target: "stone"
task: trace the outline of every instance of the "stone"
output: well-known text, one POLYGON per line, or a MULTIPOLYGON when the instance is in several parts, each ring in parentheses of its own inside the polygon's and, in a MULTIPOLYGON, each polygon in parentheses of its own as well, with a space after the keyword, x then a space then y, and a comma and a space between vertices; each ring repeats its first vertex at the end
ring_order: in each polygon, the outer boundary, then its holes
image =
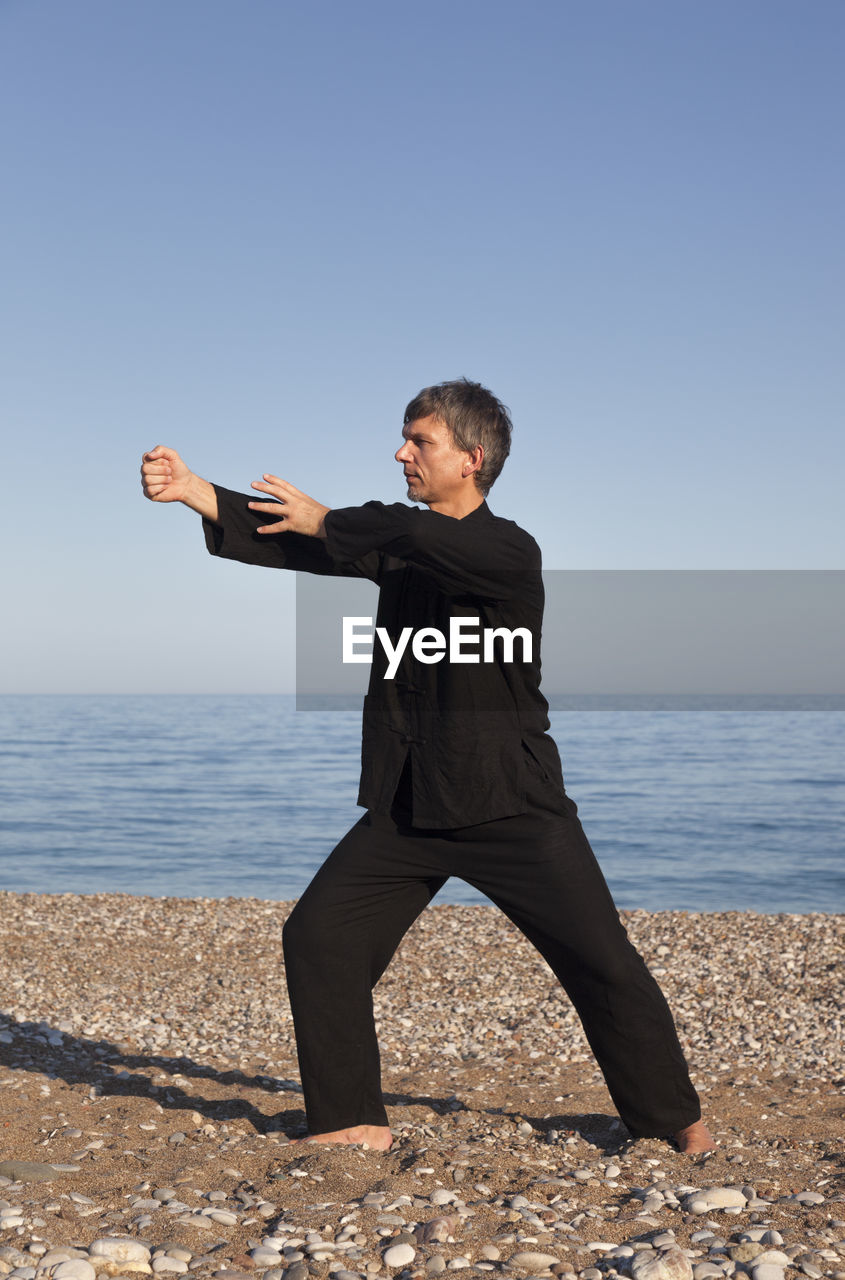
POLYGON ((658 1254, 642 1251, 635 1253, 629 1264, 632 1277, 636 1280, 693 1280, 693 1271, 690 1261, 677 1246, 663 1250, 658 1254))
POLYGON ((52 1181, 56 1175, 56 1171, 53 1165, 41 1162, 37 1162, 17 1160, 0 1161, 0 1176, 9 1178, 14 1182, 52 1181))
POLYGON ((387 1249, 383 1256, 383 1260, 388 1267, 395 1268, 401 1268, 407 1266, 414 1261, 416 1254, 416 1250, 410 1245, 405 1243, 401 1243, 392 1246, 387 1249))
POLYGON ((764 1246, 756 1242, 748 1241, 730 1247, 728 1252, 730 1257, 734 1262, 743 1263, 749 1263, 765 1252, 764 1246))
POLYGON ((423 1223, 419 1224, 414 1233, 419 1244, 434 1243, 445 1243, 454 1232, 460 1221, 457 1215, 441 1215, 423 1223))
POLYGON ((80 1258, 74 1258, 57 1264, 51 1271, 52 1280, 95 1280, 96 1274, 94 1266, 87 1260, 80 1258))
POLYGON ((263 1246, 259 1246, 250 1250, 250 1257, 258 1268, 276 1266, 282 1264, 282 1256, 277 1250, 263 1246))
POLYGON ((516 1269, 525 1271, 530 1274, 542 1273, 561 1260, 557 1257, 547 1253, 530 1251, 519 1251, 511 1256, 508 1260, 508 1265, 516 1269))
POLYGON ((111 1277, 129 1275, 152 1275, 152 1268, 149 1262, 138 1259, 119 1260, 101 1257, 97 1257, 96 1262, 96 1268, 98 1275, 103 1275, 111 1277))
POLYGON ((91 1257, 102 1257, 121 1262, 130 1261, 143 1261, 148 1262, 150 1258, 150 1250, 138 1240, 120 1237, 102 1237, 94 1240, 90 1246, 88 1252, 91 1257))
POLYGON ((747 1202, 744 1193, 737 1188, 723 1187, 715 1187, 695 1192, 684 1199, 683 1207, 686 1211, 697 1215, 720 1210, 744 1208, 747 1202))

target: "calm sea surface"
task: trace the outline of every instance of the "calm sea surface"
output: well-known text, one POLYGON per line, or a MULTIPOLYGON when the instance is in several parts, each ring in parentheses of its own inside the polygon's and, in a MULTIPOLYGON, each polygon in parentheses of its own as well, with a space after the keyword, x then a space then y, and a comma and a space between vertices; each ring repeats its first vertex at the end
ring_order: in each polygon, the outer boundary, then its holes
MULTIPOLYGON (((292 696, 22 696, 0 697, 0 883, 5 889, 81 893, 115 891, 164 896, 250 896, 286 900, 299 895, 324 857, 362 811, 356 807, 361 718, 355 711, 296 712, 292 696)), ((797 710, 786 704, 780 710, 569 710, 552 712, 552 730, 563 756, 565 782, 620 908, 793 912, 845 910, 845 710, 797 710)), ((467 903, 485 901, 461 881, 452 879, 437 900, 467 903)))

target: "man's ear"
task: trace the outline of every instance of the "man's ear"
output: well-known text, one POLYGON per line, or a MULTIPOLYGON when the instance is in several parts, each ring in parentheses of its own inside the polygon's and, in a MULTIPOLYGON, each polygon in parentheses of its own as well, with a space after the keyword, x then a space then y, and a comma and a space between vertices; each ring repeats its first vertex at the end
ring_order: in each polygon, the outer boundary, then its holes
POLYGON ((479 445, 469 454, 468 459, 462 469, 462 476, 465 477, 472 475, 480 469, 482 465, 484 456, 484 451, 483 446, 479 445))

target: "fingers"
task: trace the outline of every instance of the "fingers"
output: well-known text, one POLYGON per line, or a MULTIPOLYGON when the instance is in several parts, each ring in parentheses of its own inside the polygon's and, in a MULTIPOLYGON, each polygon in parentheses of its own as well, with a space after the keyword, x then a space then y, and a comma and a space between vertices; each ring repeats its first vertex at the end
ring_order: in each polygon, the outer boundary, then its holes
POLYGON ((252 482, 252 487, 264 491, 284 493, 296 497, 307 497, 304 493, 288 482, 280 478, 265 472, 262 481, 252 482))
POLYGON ((173 478, 172 473, 171 458, 179 456, 174 451, 163 446, 156 446, 156 448, 147 452, 143 456, 141 470, 143 492, 147 498, 154 501, 169 487, 173 478))
POLYGON ((154 499, 171 485, 172 481, 172 475, 169 464, 157 462, 144 463, 141 468, 143 494, 150 499, 154 499))

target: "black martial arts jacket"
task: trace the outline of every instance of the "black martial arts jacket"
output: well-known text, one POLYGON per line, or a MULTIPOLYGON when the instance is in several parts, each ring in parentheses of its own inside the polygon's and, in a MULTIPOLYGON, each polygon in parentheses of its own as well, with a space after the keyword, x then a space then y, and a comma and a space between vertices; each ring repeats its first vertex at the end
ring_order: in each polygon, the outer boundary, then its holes
MULTIPOLYGON (((479 619, 478 628, 527 628, 532 638, 530 661, 522 661, 525 651, 517 637, 511 662, 501 641, 494 641, 491 661, 484 662, 418 661, 408 643, 394 678, 384 678, 389 664, 383 647, 374 644, 369 690, 364 703, 359 805, 380 813, 389 812, 407 757, 411 763, 412 822, 415 827, 441 829, 467 826, 526 812, 526 771, 531 770, 559 793, 563 788, 560 759, 549 730, 548 705, 540 690, 540 643, 544 598, 539 547, 531 536, 512 521, 495 516, 484 502, 461 520, 423 508, 377 502, 331 510, 325 518, 326 539, 294 533, 259 535, 254 530, 271 518, 247 507, 252 497, 216 486, 218 521, 203 520, 207 548, 212 554, 250 564, 323 574, 368 577, 380 586, 376 627, 385 627, 394 646, 403 628, 435 627, 448 637, 451 617, 479 619)), ((483 656, 480 639, 474 651, 483 656)))

